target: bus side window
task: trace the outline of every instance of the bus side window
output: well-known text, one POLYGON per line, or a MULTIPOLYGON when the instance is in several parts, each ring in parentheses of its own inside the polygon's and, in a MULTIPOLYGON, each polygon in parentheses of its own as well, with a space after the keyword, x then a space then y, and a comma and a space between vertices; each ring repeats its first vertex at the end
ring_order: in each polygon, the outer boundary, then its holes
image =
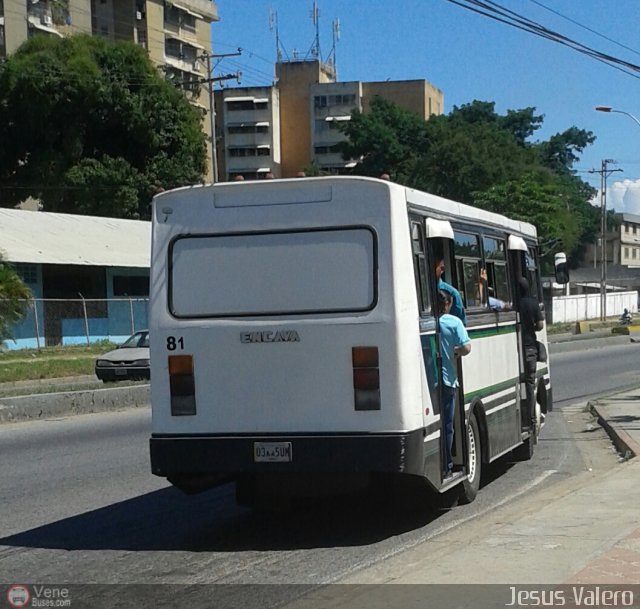
POLYGON ((529 247, 528 251, 525 255, 526 269, 526 275, 529 285, 530 296, 534 298, 539 302, 542 302, 542 295, 540 290, 537 260, 535 248, 529 247))
POLYGON ((504 240, 491 237, 483 237, 483 245, 485 260, 485 267, 487 274, 487 281, 488 293, 483 304, 488 305, 487 298, 489 295, 506 303, 512 302, 509 286, 506 262, 506 244, 504 240))
POLYGON ((465 308, 482 307, 480 285, 480 267, 481 259, 479 241, 478 235, 463 232, 454 230, 454 250, 458 283, 457 288, 461 294, 465 308))
POLYGON ((417 291, 419 308, 422 316, 427 315, 430 309, 430 304, 427 275, 427 268, 425 255, 423 226, 420 222, 411 221, 411 233, 414 273, 417 291))

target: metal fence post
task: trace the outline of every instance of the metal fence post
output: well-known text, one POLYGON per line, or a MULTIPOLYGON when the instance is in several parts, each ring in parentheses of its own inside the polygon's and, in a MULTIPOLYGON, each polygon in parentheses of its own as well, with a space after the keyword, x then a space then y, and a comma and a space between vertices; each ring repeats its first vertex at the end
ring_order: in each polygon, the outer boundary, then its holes
POLYGON ((87 343, 87 345, 90 345, 90 341, 88 321, 86 302, 85 299, 81 293, 78 293, 81 299, 82 299, 84 319, 85 332, 87 343))
POLYGON ((40 343, 39 330, 39 325, 38 314, 37 303, 36 299, 31 299, 34 317, 35 336, 36 338, 37 350, 40 351, 41 347, 40 343))
POLYGON ((133 301, 131 297, 129 297, 130 313, 130 318, 131 334, 133 335, 135 332, 135 322, 134 318, 133 301))

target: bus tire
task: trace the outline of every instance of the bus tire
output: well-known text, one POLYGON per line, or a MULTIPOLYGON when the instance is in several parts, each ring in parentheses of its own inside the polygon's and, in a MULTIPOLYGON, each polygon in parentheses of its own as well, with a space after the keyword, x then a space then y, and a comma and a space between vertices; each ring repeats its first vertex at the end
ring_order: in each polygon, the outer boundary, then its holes
POLYGON ((468 459, 467 468, 468 478, 460 485, 459 500, 459 504, 467 504, 472 502, 475 498, 479 489, 481 476, 482 466, 481 436, 478 423, 474 412, 471 412, 467 429, 468 459))

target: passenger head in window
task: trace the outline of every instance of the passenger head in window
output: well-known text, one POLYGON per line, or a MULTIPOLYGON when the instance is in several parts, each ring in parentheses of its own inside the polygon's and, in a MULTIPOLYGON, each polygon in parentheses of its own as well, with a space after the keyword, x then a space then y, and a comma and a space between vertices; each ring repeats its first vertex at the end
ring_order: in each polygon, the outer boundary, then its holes
POLYGON ((442 279, 445 269, 445 265, 444 256, 436 254, 435 259, 435 273, 437 281, 437 288, 451 295, 452 303, 450 313, 457 317, 466 325, 467 322, 465 310, 461 296, 457 289, 442 279))

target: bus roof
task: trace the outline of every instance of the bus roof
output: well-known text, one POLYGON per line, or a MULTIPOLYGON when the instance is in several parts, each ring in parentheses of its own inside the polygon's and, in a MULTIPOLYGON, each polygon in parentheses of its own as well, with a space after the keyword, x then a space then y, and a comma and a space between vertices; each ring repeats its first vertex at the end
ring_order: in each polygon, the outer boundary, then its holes
POLYGON ((235 199, 234 189, 240 188, 251 194, 246 200, 245 205, 293 203, 292 197, 299 196, 299 187, 304 186, 306 193, 300 202, 321 201, 331 197, 330 188, 335 186, 339 188, 340 183, 353 183, 359 181, 378 184, 392 190, 402 189, 405 193, 403 197, 409 206, 431 212, 436 218, 465 220, 476 223, 507 229, 516 234, 536 238, 536 227, 529 223, 511 219, 503 215, 478 208, 467 204, 461 203, 382 179, 362 176, 325 176, 297 178, 230 182, 221 182, 211 185, 200 185, 183 187, 160 193, 154 197, 154 206, 162 206, 165 198, 174 202, 178 193, 186 194, 199 189, 212 189, 216 202, 216 207, 226 207, 225 200, 228 196, 235 199), (284 184, 290 188, 277 189, 284 184), (255 196, 256 202, 251 201, 255 196))

